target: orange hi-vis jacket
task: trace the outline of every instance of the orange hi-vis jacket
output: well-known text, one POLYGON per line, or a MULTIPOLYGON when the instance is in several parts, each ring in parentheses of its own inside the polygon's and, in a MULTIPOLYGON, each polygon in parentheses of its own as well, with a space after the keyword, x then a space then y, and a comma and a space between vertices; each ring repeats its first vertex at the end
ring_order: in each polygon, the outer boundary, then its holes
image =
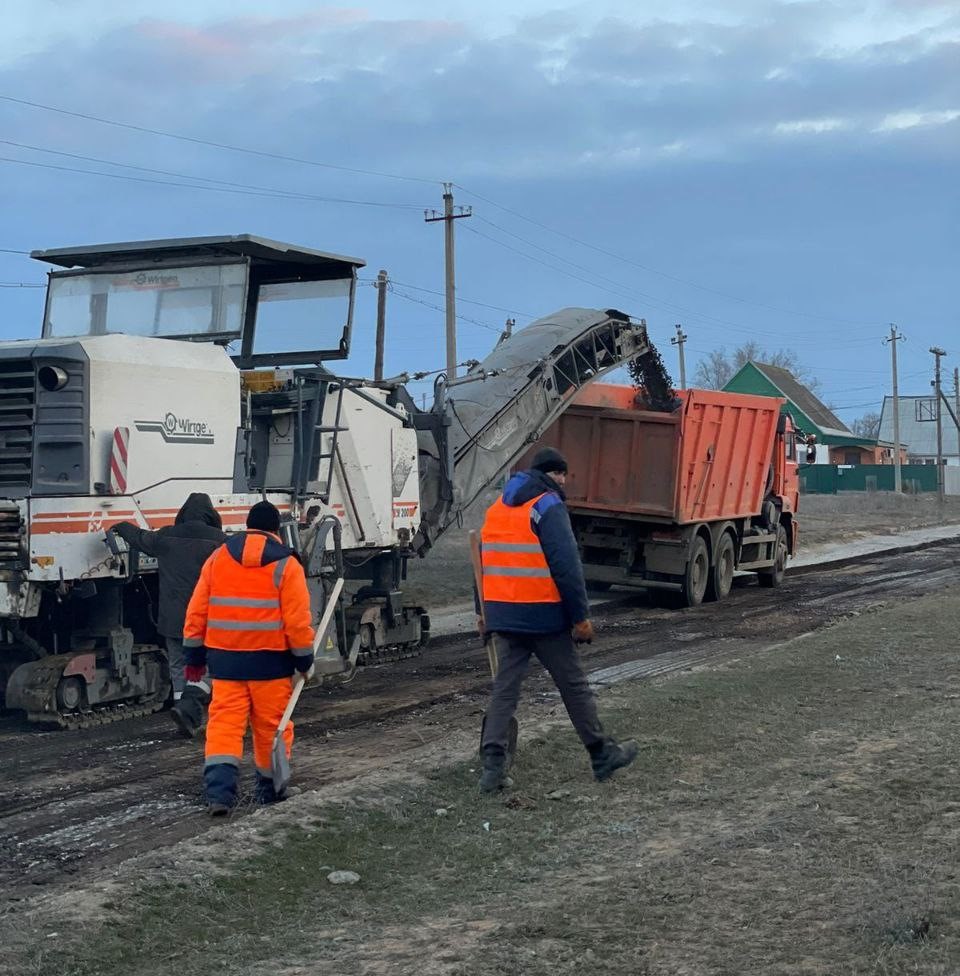
POLYGON ((484 601, 517 604, 560 604, 562 600, 539 539, 531 525, 531 515, 535 505, 543 495, 539 495, 524 504, 509 507, 500 498, 489 508, 481 533, 484 601))
POLYGON ((291 550, 269 532, 249 531, 233 536, 207 559, 189 604, 184 625, 184 645, 187 664, 207 664, 213 678, 239 680, 263 680, 293 675, 294 670, 307 671, 313 662, 314 631, 311 625, 310 599, 303 568, 291 550))

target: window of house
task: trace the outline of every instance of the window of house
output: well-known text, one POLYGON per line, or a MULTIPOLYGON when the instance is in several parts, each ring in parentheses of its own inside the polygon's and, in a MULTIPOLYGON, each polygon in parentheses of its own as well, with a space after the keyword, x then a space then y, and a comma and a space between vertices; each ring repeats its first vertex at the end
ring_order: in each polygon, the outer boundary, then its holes
POLYGON ((915 401, 915 419, 919 422, 927 422, 936 420, 936 398, 920 399, 915 401))

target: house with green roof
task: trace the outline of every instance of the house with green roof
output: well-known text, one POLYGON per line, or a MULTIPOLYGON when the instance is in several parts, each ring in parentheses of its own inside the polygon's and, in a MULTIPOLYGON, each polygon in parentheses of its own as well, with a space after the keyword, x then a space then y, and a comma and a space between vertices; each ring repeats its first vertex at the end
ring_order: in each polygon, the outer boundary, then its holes
POLYGON ((781 411, 790 416, 794 426, 804 433, 816 435, 817 449, 816 463, 844 465, 867 464, 893 464, 892 444, 855 436, 847 427, 811 390, 805 386, 787 369, 759 362, 747 361, 722 389, 727 391, 748 394, 783 397, 787 401, 781 411))

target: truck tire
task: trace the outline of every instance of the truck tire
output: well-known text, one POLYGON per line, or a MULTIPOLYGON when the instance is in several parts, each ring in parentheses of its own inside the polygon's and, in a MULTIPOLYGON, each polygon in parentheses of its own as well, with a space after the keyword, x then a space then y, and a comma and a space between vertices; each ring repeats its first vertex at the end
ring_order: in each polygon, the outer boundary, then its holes
POLYGON ((757 573, 760 586, 767 588, 772 588, 780 586, 785 576, 788 553, 788 540, 786 530, 782 524, 778 525, 775 546, 775 563, 770 569, 762 570, 757 573))
POLYGON ((709 581, 710 573, 710 563, 708 547, 704 539, 698 535, 693 539, 683 581, 683 587, 680 597, 681 606, 692 607, 700 605, 703 601, 709 581))
POLYGON ((720 601, 728 596, 732 587, 735 565, 735 552, 733 539, 728 532, 724 532, 719 538, 714 556, 713 564, 710 569, 708 584, 705 598, 709 601, 720 601))

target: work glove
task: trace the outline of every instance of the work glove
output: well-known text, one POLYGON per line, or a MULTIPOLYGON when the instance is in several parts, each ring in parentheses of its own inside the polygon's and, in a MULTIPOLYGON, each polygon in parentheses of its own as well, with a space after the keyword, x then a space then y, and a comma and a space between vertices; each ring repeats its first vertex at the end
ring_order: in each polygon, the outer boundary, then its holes
POLYGON ((206 669, 206 665, 196 665, 186 664, 184 670, 184 674, 185 678, 188 683, 197 683, 202 681, 206 669))
POLYGON ((309 667, 305 670, 301 668, 297 668, 298 673, 302 675, 305 683, 308 682, 314 678, 316 673, 315 662, 311 661, 309 667))
POLYGON ((593 642, 594 632, 593 626, 591 621, 588 619, 575 624, 572 630, 572 635, 575 643, 580 644, 586 643, 589 644, 593 642))

